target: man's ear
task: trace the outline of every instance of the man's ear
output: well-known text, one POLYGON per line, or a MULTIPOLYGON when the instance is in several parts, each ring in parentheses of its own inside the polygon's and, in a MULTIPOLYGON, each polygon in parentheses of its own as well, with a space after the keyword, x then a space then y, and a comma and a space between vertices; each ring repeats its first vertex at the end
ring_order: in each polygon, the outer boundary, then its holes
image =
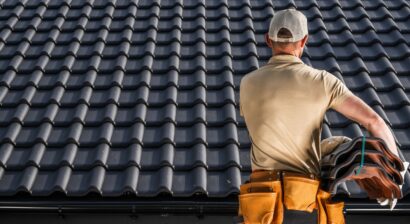
POLYGON ((308 39, 308 35, 307 35, 302 39, 301 44, 302 49, 306 44, 308 39))
POLYGON ((268 33, 266 33, 265 36, 265 41, 269 48, 272 48, 272 42, 270 38, 269 37, 268 33))

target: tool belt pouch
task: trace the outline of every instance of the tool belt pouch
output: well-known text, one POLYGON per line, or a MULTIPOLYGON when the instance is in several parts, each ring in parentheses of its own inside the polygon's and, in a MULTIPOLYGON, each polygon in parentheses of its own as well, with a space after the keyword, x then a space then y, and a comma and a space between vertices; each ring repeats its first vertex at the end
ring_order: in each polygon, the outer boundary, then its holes
POLYGON ((340 202, 332 203, 328 202, 325 204, 327 216, 327 223, 336 224, 345 224, 345 220, 343 212, 344 204, 344 202, 340 202))
POLYGON ((244 184, 240 186, 239 205, 239 215, 243 215, 244 223, 249 224, 270 224, 272 221, 275 208, 275 204, 277 199, 277 193, 273 191, 272 181, 268 181, 264 182, 252 182, 244 184))
POLYGON ((316 208, 316 197, 319 187, 319 181, 317 180, 301 177, 287 176, 283 176, 283 185, 284 203, 285 207, 289 210, 297 210, 311 212, 316 208))
POLYGON ((331 197, 331 193, 321 189, 319 189, 317 196, 317 208, 318 220, 318 224, 325 224, 329 223, 327 221, 326 207, 325 204, 328 203, 328 199, 331 197))

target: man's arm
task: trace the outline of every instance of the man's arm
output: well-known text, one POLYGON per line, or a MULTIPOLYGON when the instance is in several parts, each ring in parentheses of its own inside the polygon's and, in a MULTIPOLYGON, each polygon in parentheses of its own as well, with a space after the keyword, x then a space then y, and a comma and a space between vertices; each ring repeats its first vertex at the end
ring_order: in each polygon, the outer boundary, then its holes
POLYGON ((373 136, 378 137, 382 139, 386 142, 387 146, 394 154, 398 156, 397 147, 392 132, 382 118, 370 107, 362 100, 358 97, 352 94, 350 94, 341 102, 333 107, 333 109, 350 119, 357 122, 367 129, 373 136))

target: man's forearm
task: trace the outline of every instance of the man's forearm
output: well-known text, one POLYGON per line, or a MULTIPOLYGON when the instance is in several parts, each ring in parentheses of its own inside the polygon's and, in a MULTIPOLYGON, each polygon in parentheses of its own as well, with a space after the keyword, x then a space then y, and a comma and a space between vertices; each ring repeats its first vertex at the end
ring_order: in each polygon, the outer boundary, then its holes
POLYGON ((379 119, 377 119, 377 121, 369 125, 368 130, 372 136, 381 138, 382 139, 386 142, 387 146, 391 152, 392 151, 395 155, 399 156, 398 153, 397 148, 393 134, 387 125, 382 118, 379 117, 379 119))

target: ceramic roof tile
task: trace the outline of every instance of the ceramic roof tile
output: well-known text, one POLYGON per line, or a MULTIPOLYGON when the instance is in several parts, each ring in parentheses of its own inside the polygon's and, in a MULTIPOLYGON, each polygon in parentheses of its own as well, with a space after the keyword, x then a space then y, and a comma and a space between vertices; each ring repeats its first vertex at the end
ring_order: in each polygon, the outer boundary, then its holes
MULTIPOLYGON (((251 144, 244 120, 239 114, 239 87, 241 78, 247 73, 264 65, 272 54, 263 41, 270 19, 276 10, 295 6, 308 16, 310 36, 302 60, 307 64, 330 72, 345 82, 348 87, 374 109, 394 131, 397 142, 405 155, 410 155, 409 82, 410 7, 406 1, 299 1, 166 1, 160 2, 143 0, 136 2, 123 1, 86 3, 82 1, 62 2, 53 0, 46 3, 31 1, 23 4, 7 0, 0 11, 0 137, 0 195, 7 196, 26 191, 29 195, 46 197, 59 192, 71 197, 94 193, 112 197, 128 193, 143 197, 154 197, 163 193, 178 197, 189 197, 200 193, 212 198, 225 197, 239 192, 239 185, 247 179, 251 170, 249 152, 251 144)), ((330 109, 323 124, 322 139, 335 135, 354 137, 369 133, 360 126, 330 109)), ((364 197, 363 193, 356 185, 346 184, 337 190, 352 197, 364 197)))

